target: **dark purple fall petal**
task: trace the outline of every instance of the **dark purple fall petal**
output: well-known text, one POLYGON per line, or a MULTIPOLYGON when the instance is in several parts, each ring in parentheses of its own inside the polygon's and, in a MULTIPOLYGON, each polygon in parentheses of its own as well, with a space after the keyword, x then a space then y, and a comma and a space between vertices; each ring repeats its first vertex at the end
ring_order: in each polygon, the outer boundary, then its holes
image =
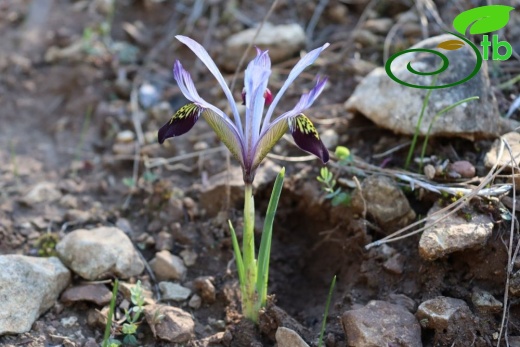
POLYGON ((297 116, 289 120, 289 128, 295 142, 301 149, 317 156, 325 164, 329 159, 329 154, 327 149, 321 140, 312 122, 302 113, 297 116))
POLYGON ((189 131, 194 125, 200 116, 202 109, 193 103, 189 103, 180 108, 172 117, 166 124, 161 127, 158 133, 158 142, 161 144, 168 138, 179 136, 189 131))

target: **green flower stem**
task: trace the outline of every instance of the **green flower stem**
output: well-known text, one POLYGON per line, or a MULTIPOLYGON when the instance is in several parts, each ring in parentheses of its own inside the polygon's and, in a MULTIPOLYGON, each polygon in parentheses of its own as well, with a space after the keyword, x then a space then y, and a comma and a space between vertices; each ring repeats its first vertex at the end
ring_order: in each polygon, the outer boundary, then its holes
POLYGON ((422 172, 424 160, 425 155, 430 133, 434 123, 435 123, 440 116, 446 113, 452 109, 462 104, 470 101, 479 99, 479 97, 478 96, 474 96, 459 101, 449 106, 448 106, 437 113, 433 118, 428 128, 423 144, 420 159, 421 157, 420 163, 419 172, 422 172))
POLYGON ((423 102, 421 110, 412 141, 404 167, 405 170, 407 170, 411 162, 417 141, 420 131, 420 129, 425 111, 428 105, 429 101, 433 88, 436 84, 439 75, 434 75, 430 88, 427 92, 423 102))
POLYGON ((257 299, 256 289, 257 273, 255 254, 254 229, 255 212, 254 207, 254 201, 251 184, 245 184, 244 209, 244 220, 243 243, 242 251, 243 253, 244 275, 244 282, 245 292, 242 292, 242 308, 245 316, 255 322, 258 320, 258 311, 256 310, 255 303, 257 299))

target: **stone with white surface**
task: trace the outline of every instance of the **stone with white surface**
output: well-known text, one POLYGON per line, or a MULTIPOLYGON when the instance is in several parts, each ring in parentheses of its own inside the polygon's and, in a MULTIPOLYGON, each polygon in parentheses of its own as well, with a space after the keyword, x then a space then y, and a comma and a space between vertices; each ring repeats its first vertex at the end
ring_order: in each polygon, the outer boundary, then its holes
POLYGON ((19 255, 2 255, 0 259, 0 300, 2 307, 0 311, 0 335, 11 333, 23 333, 29 331, 35 320, 43 313, 52 307, 60 294, 69 284, 71 277, 69 270, 56 257, 42 258, 19 255))
POLYGON ((65 236, 56 246, 56 250, 61 260, 74 272, 83 278, 89 280, 97 280, 114 276, 123 279, 139 275, 144 269, 144 264, 127 235, 120 229, 113 227, 99 227, 94 229, 80 229, 73 231, 65 236))

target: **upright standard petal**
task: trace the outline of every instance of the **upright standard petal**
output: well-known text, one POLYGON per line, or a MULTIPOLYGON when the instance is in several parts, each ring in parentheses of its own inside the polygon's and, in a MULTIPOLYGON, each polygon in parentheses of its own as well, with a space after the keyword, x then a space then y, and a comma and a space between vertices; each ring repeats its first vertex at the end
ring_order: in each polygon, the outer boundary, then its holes
POLYGON ((320 158, 323 163, 328 162, 329 158, 328 150, 320 139, 318 133, 310 120, 302 113, 297 116, 288 119, 289 127, 295 142, 301 149, 315 155, 320 158))
POLYGON ((251 151, 257 141, 260 134, 260 128, 265 102, 265 94, 269 77, 271 72, 270 68, 271 64, 267 51, 263 52, 257 48, 257 57, 251 61, 245 71, 244 86, 245 97, 246 115, 245 119, 246 123, 245 134, 247 151, 251 161, 253 155, 251 151))
POLYGON ((317 132, 312 123, 302 112, 311 107, 314 102, 324 89, 327 79, 318 77, 316 84, 310 92, 302 95, 296 106, 273 121, 266 130, 262 132, 259 141, 255 148, 255 156, 252 165, 253 170, 257 168, 260 163, 271 149, 278 141, 289 128, 297 145, 301 148, 318 156, 324 162, 328 161, 329 155, 327 150, 321 141, 317 132), (305 139, 306 135, 314 135, 306 141, 305 139))
POLYGON ((298 102, 293 109, 290 110, 278 117, 270 124, 266 130, 263 130, 261 136, 262 136, 266 133, 272 128, 274 124, 283 120, 286 120, 302 113, 306 110, 311 107, 314 102, 322 92, 325 86, 328 79, 324 78, 318 77, 315 85, 310 92, 303 94, 298 102))
POLYGON ((172 117, 166 124, 161 127, 158 133, 158 140, 161 145, 167 138, 179 136, 185 133, 191 129, 194 125, 200 116, 202 111, 202 108, 193 103, 189 103, 180 108, 172 117))
POLYGON ((239 113, 233 97, 231 92, 224 78, 216 65, 205 49, 198 43, 192 39, 188 37, 180 35, 175 36, 179 41, 183 43, 194 52, 194 53, 206 66, 211 73, 212 73, 219 83, 223 91, 227 98, 233 113, 234 117, 235 123, 240 134, 243 134, 243 129, 239 113))
POLYGON ((270 120, 275 109, 279 101, 288 88, 301 73, 307 67, 314 63, 323 50, 325 50, 329 46, 329 42, 323 45, 323 46, 313 50, 304 56, 294 67, 290 72, 288 77, 274 99, 267 112, 262 127, 262 132, 264 132, 269 125, 270 120))

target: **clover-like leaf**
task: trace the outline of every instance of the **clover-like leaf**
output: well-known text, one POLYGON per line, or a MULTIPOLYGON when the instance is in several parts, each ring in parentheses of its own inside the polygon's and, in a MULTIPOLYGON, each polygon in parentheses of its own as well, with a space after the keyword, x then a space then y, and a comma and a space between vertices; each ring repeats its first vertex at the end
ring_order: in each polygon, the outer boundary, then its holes
POLYGON ((508 23, 510 15, 510 11, 514 9, 514 7, 502 5, 490 5, 486 6, 483 6, 468 10, 463 12, 456 17, 453 22, 453 28, 464 36, 468 28, 470 29, 470 34, 483 34, 498 30, 504 27, 508 23))
POLYGON ((437 45, 437 48, 439 48, 452 51, 455 50, 457 50, 463 47, 464 46, 464 42, 459 40, 448 40, 442 42, 437 45))

